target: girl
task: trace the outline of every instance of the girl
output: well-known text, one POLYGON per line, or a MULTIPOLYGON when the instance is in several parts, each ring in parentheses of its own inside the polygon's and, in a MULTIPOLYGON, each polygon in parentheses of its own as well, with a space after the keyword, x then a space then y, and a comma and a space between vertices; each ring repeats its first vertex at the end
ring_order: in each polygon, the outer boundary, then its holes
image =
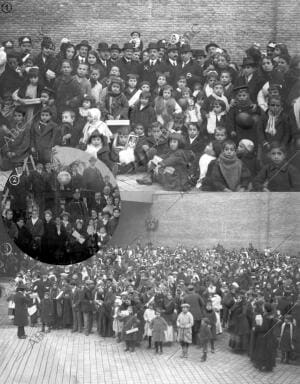
POLYGON ((296 168, 291 164, 289 162, 285 163, 286 155, 286 149, 283 145, 276 142, 272 142, 268 154, 270 161, 270 163, 264 166, 258 174, 253 181, 253 189, 256 191, 262 191, 267 192, 272 191, 300 191, 300 174, 297 168, 296 168))
POLYGON ((211 344, 212 352, 214 352, 213 345, 214 341, 212 333, 212 326, 213 320, 206 317, 204 317, 201 322, 201 325, 199 331, 199 338, 200 346, 202 346, 203 352, 203 354, 200 361, 205 362, 207 359, 207 355, 208 343, 210 340, 211 344))
POLYGON ((121 174, 130 172, 134 167, 133 163, 135 162, 134 149, 127 146, 128 139, 129 135, 129 127, 126 126, 119 129, 117 134, 114 139, 112 146, 112 152, 111 156, 112 160, 118 163, 118 169, 113 171, 121 174))
POLYGON ((200 175, 200 176, 197 182, 196 188, 200 189, 202 186, 202 184, 207 175, 209 167, 210 164, 216 159, 220 152, 220 146, 214 141, 210 141, 207 145, 204 150, 204 152, 199 161, 200 175))
POLYGON ((121 342, 121 337, 123 326, 123 322, 120 321, 120 308, 122 304, 122 301, 120 296, 116 296, 114 304, 113 323, 112 328, 113 326, 114 336, 115 338, 116 336, 116 340, 118 343, 121 342))
POLYGON ((186 127, 189 123, 196 123, 200 126, 202 125, 203 119, 200 112, 200 109, 196 107, 196 105, 194 99, 191 97, 187 99, 187 108, 184 113, 185 115, 185 123, 186 127))
POLYGON ((213 70, 214 71, 209 71, 206 76, 206 81, 203 88, 204 90, 205 95, 207 98, 211 95, 213 94, 213 87, 218 78, 218 74, 217 72, 213 70))
POLYGON ((288 315, 288 314, 284 316, 284 321, 281 327, 279 344, 279 348, 282 354, 281 361, 282 362, 286 364, 289 364, 290 358, 292 353, 294 349, 293 340, 293 332, 294 328, 292 316, 293 315, 288 315))
POLYGON ((211 178, 211 182, 214 190, 219 191, 229 192, 236 191, 244 191, 247 189, 250 179, 250 172, 237 157, 236 152, 236 147, 235 143, 227 139, 222 146, 222 151, 218 159, 214 164, 212 171, 211 178))
POLYGON ((262 130, 259 132, 260 136, 259 140, 262 145, 264 149, 268 149, 271 143, 275 141, 283 145, 287 145, 289 141, 291 136, 289 120, 287 115, 283 112, 283 108, 281 100, 279 97, 270 97, 268 103, 268 109, 262 117, 262 130))
POLYGON ((87 144, 89 139, 91 135, 95 130, 106 137, 107 138, 107 142, 110 143, 110 141, 113 135, 106 124, 100 120, 101 116, 101 112, 97 108, 93 108, 88 111, 87 122, 83 129, 83 136, 80 140, 80 143, 87 144))
POLYGON ((102 91, 102 85, 99 81, 101 73, 101 69, 99 65, 95 65, 90 71, 90 79, 89 79, 91 87, 91 95, 95 104, 95 105, 98 109, 100 107, 100 103, 102 91))
POLYGON ((65 110, 69 108, 78 108, 80 105, 81 99, 83 95, 81 88, 79 84, 72 75, 73 68, 73 64, 68 60, 63 60, 61 67, 61 75, 57 77, 54 83, 54 89, 55 93, 56 105, 59 117, 61 117, 61 113, 65 110))
POLYGON ((91 155, 95 157, 102 161, 109 169, 113 169, 113 163, 110 159, 110 151, 107 141, 108 143, 107 137, 99 132, 98 130, 95 130, 88 139, 86 151, 84 151, 91 155))
POLYGON ((181 304, 182 311, 178 316, 177 320, 178 336, 178 340, 182 348, 182 353, 181 357, 183 358, 187 358, 188 356, 188 348, 190 343, 191 345, 192 341, 192 329, 194 322, 193 316, 189 311, 190 305, 186 303, 181 304))
POLYGON ((154 103, 155 105, 155 111, 157 115, 157 121, 164 125, 171 133, 174 123, 174 114, 181 113, 182 111, 181 107, 180 107, 172 96, 173 87, 167 85, 163 87, 163 92, 162 96, 157 96, 154 103))
POLYGON ((221 100, 215 100, 212 105, 213 106, 212 111, 208 112, 206 116, 206 134, 212 139, 215 133, 217 125, 218 126, 224 126, 226 121, 226 104, 221 100))
POLYGON ((88 54, 87 61, 89 65, 89 67, 90 73, 100 62, 98 54, 99 53, 95 50, 90 50, 88 54))
POLYGON ((150 326, 151 322, 155 317, 155 312, 153 308, 153 304, 151 301, 148 305, 148 308, 145 310, 144 315, 145 324, 144 329, 144 337, 147 337, 148 339, 148 349, 151 349, 152 339, 152 330, 150 326))
POLYGON ((128 119, 128 111, 129 105, 126 96, 122 93, 123 87, 123 80, 116 78, 114 78, 108 87, 108 92, 104 99, 102 106, 103 116, 104 114, 105 119, 112 120, 128 119))
POLYGON ((259 72, 261 76, 264 83, 269 82, 275 83, 278 84, 282 84, 283 82, 283 78, 284 78, 283 74, 276 70, 274 64, 273 59, 269 57, 266 56, 262 58, 260 70, 259 72))
POLYGON ((189 189, 188 180, 188 164, 190 164, 194 157, 194 155, 192 151, 184 149, 185 142, 181 134, 176 133, 172 133, 169 138, 169 151, 164 155, 157 159, 157 164, 156 168, 154 172, 156 181, 162 185, 165 188, 169 190, 179 190, 181 191, 189 189))
POLYGON ((165 340, 165 332, 167 329, 167 323, 163 317, 161 317, 161 310, 157 308, 155 312, 155 316, 152 320, 150 324, 150 327, 152 331, 152 336, 155 347, 155 351, 156 355, 157 353, 162 354, 163 352, 163 343, 165 340))
POLYGON ((26 109, 26 115, 25 120, 28 124, 32 123, 35 116, 36 106, 39 105, 41 101, 38 97, 40 94, 43 85, 40 79, 39 71, 37 67, 34 67, 29 70, 26 81, 22 87, 14 92, 12 96, 15 101, 18 105, 23 105, 26 109), (31 103, 27 105, 27 99, 33 99, 34 105, 31 103))

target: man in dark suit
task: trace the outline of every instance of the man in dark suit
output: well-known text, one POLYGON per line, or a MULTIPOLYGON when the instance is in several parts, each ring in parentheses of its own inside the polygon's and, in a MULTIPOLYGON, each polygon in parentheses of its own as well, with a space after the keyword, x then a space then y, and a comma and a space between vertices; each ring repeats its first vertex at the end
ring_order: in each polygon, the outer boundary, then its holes
POLYGON ((167 50, 167 56, 168 56, 165 62, 167 69, 167 71, 169 75, 167 81, 168 79, 168 84, 169 84, 175 89, 176 87, 177 73, 179 69, 179 64, 180 66, 178 59, 179 58, 178 47, 175 45, 170 45, 167 50))
POLYGON ((72 281, 74 282, 71 282, 72 289, 71 294, 72 313, 73 315, 73 324, 72 333, 77 332, 82 332, 82 326, 83 328, 82 319, 82 315, 80 311, 81 290, 76 281, 72 281))
POLYGON ((59 70, 58 67, 58 62, 54 54, 55 47, 52 41, 49 37, 44 37, 41 44, 41 51, 34 59, 34 65, 39 66, 39 71, 41 75, 45 86, 52 88, 57 74, 59 70))
POLYGON ((24 291, 26 290, 26 286, 21 283, 17 286, 16 293, 14 296, 15 310, 14 324, 18 327, 18 330, 17 335, 19 339, 24 339, 28 336, 25 335, 25 331, 24 327, 28 325, 28 306, 30 303, 30 298, 25 295, 24 291))
POLYGON ((92 334, 93 312, 93 286, 94 284, 92 280, 87 280, 85 283, 83 288, 80 293, 80 297, 79 301, 80 309, 83 315, 84 321, 85 335, 88 336, 91 332, 92 334))
POLYGON ((76 66, 81 63, 86 63, 87 61, 88 54, 92 47, 90 46, 88 41, 87 40, 83 40, 78 44, 77 44, 75 48, 78 53, 74 60, 74 62, 75 66, 76 66))
POLYGON ((111 64, 112 65, 117 65, 117 63, 120 59, 120 56, 121 50, 118 44, 112 44, 110 48, 110 57, 109 61, 111 64))
POLYGON ((127 76, 129 75, 127 74, 133 74, 137 75, 139 71, 139 64, 135 61, 132 60, 134 50, 133 45, 134 44, 129 43, 125 43, 123 47, 123 57, 115 64, 119 67, 120 71, 120 75, 123 80, 126 81, 128 80, 127 76))
POLYGON ((87 208, 85 204, 81 198, 81 193, 79 189, 75 189, 73 194, 73 198, 67 206, 67 212, 70 212, 71 216, 71 219, 72 223, 76 221, 76 219, 81 219, 85 221, 88 217, 88 212, 87 208))
POLYGON ((100 61, 98 65, 99 65, 101 69, 100 72, 100 76, 99 80, 101 80, 109 75, 110 70, 112 66, 112 62, 108 59, 110 59, 110 49, 107 43, 105 42, 99 42, 97 50, 99 54, 99 59, 100 61))
POLYGON ((155 43, 150 42, 148 46, 149 60, 145 61, 145 62, 140 64, 139 72, 140 78, 141 81, 145 81, 149 82, 151 87, 151 92, 155 88, 157 79, 157 74, 160 73, 166 73, 168 70, 168 68, 164 62, 159 61, 158 56, 158 47, 156 43, 155 43))
POLYGON ((187 80, 187 85, 193 92, 194 86, 194 84, 197 82, 203 83, 203 79, 201 67, 192 59, 192 51, 190 45, 186 44, 181 47, 180 53, 181 55, 181 63, 178 69, 178 70, 177 74, 179 78, 180 74, 185 76, 187 80))
POLYGON ((194 320, 194 324, 192 330, 192 336, 193 344, 197 344, 197 334, 200 328, 201 322, 201 320, 204 316, 204 310, 205 306, 204 302, 202 298, 199 294, 194 291, 194 286, 189 284, 188 289, 188 293, 185 295, 183 299, 183 303, 186 303, 190 305, 190 312, 193 316, 194 320))

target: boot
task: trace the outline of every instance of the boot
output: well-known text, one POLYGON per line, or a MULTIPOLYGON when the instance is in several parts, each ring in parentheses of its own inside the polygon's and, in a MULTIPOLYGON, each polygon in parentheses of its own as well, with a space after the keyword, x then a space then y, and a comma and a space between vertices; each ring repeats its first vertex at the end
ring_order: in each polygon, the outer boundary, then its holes
POLYGON ((203 352, 203 354, 201 358, 201 362, 205 362, 207 359, 207 353, 205 352, 203 352))
POLYGON ((188 347, 185 347, 184 354, 184 358, 188 358, 188 347))

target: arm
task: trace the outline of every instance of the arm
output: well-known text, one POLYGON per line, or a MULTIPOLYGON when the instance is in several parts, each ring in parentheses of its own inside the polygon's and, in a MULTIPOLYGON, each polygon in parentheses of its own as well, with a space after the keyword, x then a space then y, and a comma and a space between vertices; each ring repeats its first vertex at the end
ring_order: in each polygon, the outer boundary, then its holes
POLYGON ((262 185, 266 182, 267 178, 267 167, 263 167, 256 177, 254 178, 253 183, 253 189, 256 191, 263 191, 264 186, 262 185))
POLYGON ((298 192, 300 191, 300 173, 298 169, 291 165, 288 170, 289 174, 289 178, 291 185, 293 191, 298 192))

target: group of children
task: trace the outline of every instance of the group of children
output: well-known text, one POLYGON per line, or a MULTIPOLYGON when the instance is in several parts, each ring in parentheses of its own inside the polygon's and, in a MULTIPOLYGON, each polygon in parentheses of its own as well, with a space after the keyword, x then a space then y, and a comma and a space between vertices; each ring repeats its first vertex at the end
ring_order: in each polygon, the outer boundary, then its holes
MULTIPOLYGON (((47 266, 25 259, 15 281, 17 286, 26 291, 32 302, 28 303, 31 326, 37 325, 39 316, 42 330, 69 328, 74 332, 84 332, 87 336, 92 333, 94 324, 98 334, 103 337, 115 337, 116 342, 125 342, 125 351, 133 352, 146 341, 145 348, 153 349, 155 354, 163 354, 163 347, 176 342, 180 343, 182 351, 181 357, 187 358, 191 343, 202 349, 201 361, 206 361, 208 352, 215 353, 215 344, 224 330, 229 331, 229 345, 232 352, 248 354, 256 367, 262 370, 273 370, 278 347, 282 354, 282 362, 288 363, 300 356, 299 259, 267 250, 262 253, 252 247, 231 251, 219 246, 211 250, 188 249, 181 245, 175 248, 157 247, 150 244, 102 250, 97 257, 84 262, 65 267, 57 266, 47 266)), ((10 315, 13 316, 13 306, 10 305, 10 315)), ((13 301, 13 294, 7 299, 13 301)))
POLYGON ((35 169, 25 172, 22 164, 17 164, 15 177, 19 178, 16 184, 10 183, 5 187, 4 194, 2 215, 4 226, 9 236, 23 252, 41 261, 57 264, 67 264, 85 259, 96 254, 99 249, 107 245, 118 224, 121 210, 120 193, 118 187, 111 184, 109 175, 103 176, 96 166, 97 159, 92 156, 87 167, 75 161, 62 171, 59 165, 54 163, 46 163, 44 168, 43 163, 37 163, 35 169), (65 175, 69 177, 67 185, 63 180, 65 175))
POLYGON ((256 44, 246 49, 240 64, 232 63, 228 52, 214 43, 208 44, 204 50, 193 50, 187 42, 172 44, 161 40, 157 43, 150 42, 147 48, 141 51, 143 44, 139 33, 135 32, 122 49, 116 44, 99 43, 97 51, 85 39, 75 46, 69 41, 62 41, 60 52, 56 55, 53 41, 46 36, 41 43, 41 53, 33 57, 30 37, 21 37, 19 53, 5 45, 0 53, 0 84, 2 100, 0 127, 1 169, 11 169, 31 153, 43 164, 50 161, 52 149, 55 145, 79 148, 92 154, 105 163, 116 175, 120 173, 147 172, 146 176, 136 178, 139 184, 151 184, 154 180, 167 189, 188 190, 194 187, 206 191, 300 191, 300 177, 298 164, 300 92, 300 59, 298 55, 291 57, 285 44, 268 43, 266 53, 256 44), (111 121, 120 120, 117 132, 112 128, 111 121))

